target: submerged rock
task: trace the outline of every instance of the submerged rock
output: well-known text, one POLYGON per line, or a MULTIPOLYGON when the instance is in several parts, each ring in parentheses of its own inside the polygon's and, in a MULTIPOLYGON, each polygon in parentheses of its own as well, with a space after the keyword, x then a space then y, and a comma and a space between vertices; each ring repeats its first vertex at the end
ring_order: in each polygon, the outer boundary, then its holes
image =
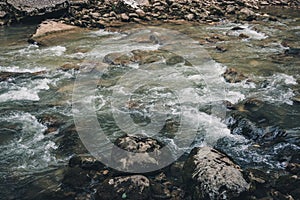
POLYGON ((81 29, 75 26, 64 24, 60 22, 56 22, 51 20, 48 20, 41 23, 36 31, 31 37, 28 42, 35 43, 46 46, 54 44, 55 42, 62 41, 67 38, 69 38, 71 33, 73 33, 81 31, 81 29))
POLYGON ((47 72, 43 71, 39 71, 37 72, 32 72, 34 73, 26 72, 0 72, 0 82, 5 81, 9 81, 13 79, 22 78, 28 78, 33 76, 38 77, 38 76, 43 74, 47 72))
POLYGON ((216 150, 209 147, 203 147, 201 148, 194 148, 190 154, 188 159, 185 163, 184 168, 184 172, 183 178, 191 194, 194 199, 231 199, 238 196, 242 193, 248 191, 250 187, 250 185, 246 180, 239 166, 237 165, 229 158, 224 154, 216 150))

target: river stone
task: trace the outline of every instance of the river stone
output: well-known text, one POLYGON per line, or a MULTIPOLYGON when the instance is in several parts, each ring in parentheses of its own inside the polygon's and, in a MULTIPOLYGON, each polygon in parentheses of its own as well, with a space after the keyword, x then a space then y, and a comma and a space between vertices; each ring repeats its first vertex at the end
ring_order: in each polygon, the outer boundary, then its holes
POLYGON ((109 200, 113 199, 120 200, 122 199, 135 200, 150 199, 151 194, 150 191, 150 182, 148 178, 144 176, 140 175, 134 175, 132 176, 124 176, 106 179, 103 183, 98 186, 95 198, 97 200, 109 200))
POLYGON ((60 22, 56 22, 51 20, 48 20, 41 23, 34 34, 33 34, 29 40, 29 42, 34 43, 45 46, 51 45, 55 42, 62 41, 70 36, 71 33, 79 32, 82 30, 81 29, 75 26, 64 24, 60 22))
POLYGON ((111 158, 115 165, 120 167, 119 171, 120 170, 125 171, 132 171, 137 172, 141 170, 146 171, 148 170, 151 171, 159 166, 164 164, 165 160, 161 160, 166 156, 164 156, 168 150, 161 151, 163 144, 156 140, 148 137, 138 136, 125 135, 120 137, 115 141, 111 156, 111 158), (126 153, 128 151, 136 154, 131 155, 126 153), (120 148, 127 151, 119 151, 118 148, 120 148))
POLYGON ((190 190, 192 196, 196 199, 231 199, 235 197, 238 197, 241 193, 246 191, 250 188, 250 184, 246 181, 243 175, 242 171, 238 165, 237 165, 229 158, 224 154, 212 148, 208 147, 204 147, 200 148, 194 148, 190 154, 187 161, 185 162, 183 172, 184 173, 183 178, 185 182, 190 190))

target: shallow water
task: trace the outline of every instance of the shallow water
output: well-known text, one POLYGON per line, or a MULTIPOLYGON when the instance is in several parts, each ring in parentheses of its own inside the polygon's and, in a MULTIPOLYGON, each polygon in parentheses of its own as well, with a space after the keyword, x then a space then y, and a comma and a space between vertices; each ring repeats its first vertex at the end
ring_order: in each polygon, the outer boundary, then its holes
MULTIPOLYGON (((103 31, 103 30, 81 33, 76 40, 66 41, 47 47, 27 44, 26 40, 34 30, 34 26, 0 27, 0 72, 12 72, 12 76, 0 82, 0 199, 28 199, 46 191, 55 191, 60 185, 62 170, 72 154, 85 152, 84 148, 66 146, 63 140, 65 132, 73 124, 72 95, 76 78, 88 71, 100 80, 93 89, 94 97, 84 99, 87 103, 92 102, 98 119, 105 134, 112 140, 126 132, 151 135, 168 144, 174 149, 180 148, 172 141, 188 139, 194 130, 196 137, 191 145, 180 147, 188 152, 193 146, 213 145, 225 152, 243 167, 256 167, 271 170, 282 170, 288 159, 298 152, 300 147, 300 106, 292 100, 299 94, 300 66, 300 55, 287 55, 283 53, 290 47, 299 48, 300 18, 292 15, 288 18, 273 22, 269 21, 243 24, 225 22, 220 24, 192 26, 188 25, 162 25, 154 27, 143 27, 137 30, 131 28, 121 33, 103 31), (183 58, 186 62, 168 65, 166 59, 161 57, 156 62, 148 64, 132 63, 124 66, 103 64, 103 59, 107 54, 115 52, 131 55, 131 51, 137 49, 150 52, 159 49, 183 58), (276 133, 284 129, 288 135, 282 140, 270 141, 264 138, 254 139, 243 132, 245 125, 239 124, 235 127, 235 113, 252 124, 253 134, 276 133), (224 81, 222 74, 228 67, 233 67, 249 76, 252 81, 232 84, 224 81), (263 104, 235 111, 227 110, 222 101, 227 100, 234 104, 253 97, 263 104), (183 123, 184 131, 176 135, 175 131, 160 132, 165 122, 158 121, 161 117, 183 123), (66 63, 83 67, 80 71, 72 70, 64 71, 59 68, 66 63), (48 130, 51 125, 49 118, 55 118, 59 123, 55 125, 58 129, 48 130), (223 52, 216 51, 216 46, 224 47, 227 51, 223 52), (245 39, 238 36, 242 33, 250 37, 245 39), (177 30, 185 35, 175 34, 172 30, 177 30), (240 26, 243 30, 230 30, 240 26)), ((77 87, 91 83, 81 82, 77 87)), ((79 138, 75 135, 70 137, 79 138)))

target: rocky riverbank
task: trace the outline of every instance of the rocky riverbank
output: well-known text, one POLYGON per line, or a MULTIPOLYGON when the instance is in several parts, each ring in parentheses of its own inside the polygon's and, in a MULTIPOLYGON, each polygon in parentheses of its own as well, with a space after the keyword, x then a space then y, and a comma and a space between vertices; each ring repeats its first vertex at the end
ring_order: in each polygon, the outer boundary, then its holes
POLYGON ((271 17, 259 11, 261 8, 269 6, 291 7, 300 8, 300 0, 278 0, 274 1, 270 0, 261 1, 255 0, 236 0, 232 1, 202 0, 167 0, 169 1, 155 0, 120 1, 112 0, 59 0, 53 1, 45 0, 41 1, 37 0, 32 1, 16 0, 0 0, 0 25, 10 24, 22 21, 26 21, 41 20, 49 18, 59 18, 66 23, 84 27, 97 27, 118 26, 130 22, 139 23, 155 21, 176 21, 181 20, 206 23, 215 22, 230 18, 249 21, 259 19, 267 19, 271 17))

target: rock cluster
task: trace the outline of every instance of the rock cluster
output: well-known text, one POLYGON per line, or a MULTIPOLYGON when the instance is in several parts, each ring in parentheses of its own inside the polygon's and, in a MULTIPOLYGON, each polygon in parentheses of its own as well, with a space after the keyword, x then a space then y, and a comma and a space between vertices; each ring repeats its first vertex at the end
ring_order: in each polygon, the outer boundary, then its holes
POLYGON ((32 20, 32 17, 36 17, 39 19, 43 19, 51 17, 57 17, 66 16, 62 19, 67 23, 79 26, 90 27, 118 26, 124 22, 134 22, 138 23, 156 20, 163 21, 183 20, 201 22, 210 22, 219 21, 225 18, 232 16, 242 20, 254 20, 257 16, 257 10, 263 6, 268 6, 275 5, 279 6, 300 7, 300 0, 278 0, 274 1, 270 0, 261 1, 255 0, 237 0, 233 1, 217 0, 169 0, 165 1, 159 0, 137 0, 133 1, 99 0, 54 0, 56 1, 44 0, 41 1, 37 0, 32 1, 18 0, 0 0, 0 25, 7 24, 25 19, 32 20))
POLYGON ((276 5, 285 6, 299 6, 300 3, 296 1, 288 1, 284 0, 278 1, 262 1, 250 0, 228 1, 217 1, 215 0, 211 1, 205 0, 171 0, 165 1, 157 0, 153 0, 137 6, 132 6, 123 2, 127 1, 92 1, 84 7, 80 6, 70 6, 69 12, 69 16, 63 19, 68 23, 75 25, 87 27, 91 27, 118 26, 122 25, 122 22, 136 22, 138 23, 150 21, 171 21, 182 20, 200 22, 216 22, 226 18, 234 16, 242 20, 252 20, 257 18, 257 10, 262 6, 276 5))

